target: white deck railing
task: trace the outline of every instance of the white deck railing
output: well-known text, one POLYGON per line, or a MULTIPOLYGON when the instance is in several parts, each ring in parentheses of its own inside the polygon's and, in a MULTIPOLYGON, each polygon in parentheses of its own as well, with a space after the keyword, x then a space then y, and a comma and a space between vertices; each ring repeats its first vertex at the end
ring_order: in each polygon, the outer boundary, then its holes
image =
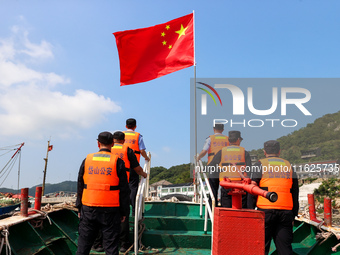
MULTIPOLYGON (((196 171, 197 170, 196 165, 200 169, 204 169, 203 164, 201 160, 197 161, 196 162, 196 157, 195 159, 195 175, 198 181, 199 181, 200 189, 200 215, 202 218, 203 210, 203 199, 204 197, 205 209, 204 234, 205 233, 207 233, 208 217, 208 213, 210 218, 211 224, 211 247, 213 247, 213 234, 214 220, 215 200, 216 199, 214 196, 208 179, 205 172, 202 172, 204 178, 205 184, 203 182, 200 171, 196 171), (210 206, 208 198, 208 193, 211 199, 211 206, 210 206), (205 185, 206 185, 208 189, 208 191, 205 190, 205 185)), ((211 253, 212 255, 212 251, 211 249, 211 253)))
MULTIPOLYGON (((196 171, 196 166, 203 170, 203 165, 200 159, 195 165, 195 174, 200 186, 200 215, 202 218, 203 212, 203 201, 205 204, 205 213, 204 232, 207 233, 208 218, 208 214, 211 221, 212 229, 213 234, 213 223, 215 204, 215 198, 211 189, 210 184, 207 177, 205 172, 196 171), (212 206, 209 205, 208 193, 212 202, 212 206), (205 190, 205 185, 207 186, 208 190, 205 190), (204 182, 203 184, 202 176, 203 174, 204 182)), ((142 178, 139 184, 137 193, 136 198, 135 210, 134 225, 134 254, 137 255, 140 247, 139 240, 139 221, 142 219, 144 211, 145 196, 148 196, 149 179, 151 160, 151 155, 149 151, 147 154, 150 160, 145 163, 143 170, 145 172, 148 174, 148 178, 142 178)), ((213 237, 210 239, 213 240, 213 237)))
POLYGON ((147 178, 142 177, 138 187, 138 191, 137 191, 135 208, 134 227, 134 251, 135 255, 139 254, 138 253, 139 247, 139 239, 138 235, 139 231, 139 222, 142 218, 144 211, 145 196, 147 196, 148 192, 149 183, 149 179, 151 160, 151 154, 150 152, 146 153, 150 160, 145 162, 144 169, 142 170, 148 174, 147 178))
POLYGON ((207 229, 207 224, 208 214, 212 223, 213 223, 214 212, 215 206, 215 198, 212 191, 210 184, 205 172, 196 171, 198 166, 199 169, 204 169, 203 164, 201 160, 200 160, 196 163, 195 167, 195 171, 196 177, 199 182, 200 188, 200 215, 202 218, 203 210, 203 199, 204 197, 205 207, 205 225, 204 230, 206 233, 207 229), (208 193, 210 197, 212 202, 210 207, 208 197, 208 193), (201 175, 202 174, 204 178, 205 183, 204 185, 201 175), (206 185, 208 189, 208 191, 206 191, 205 186, 206 185))

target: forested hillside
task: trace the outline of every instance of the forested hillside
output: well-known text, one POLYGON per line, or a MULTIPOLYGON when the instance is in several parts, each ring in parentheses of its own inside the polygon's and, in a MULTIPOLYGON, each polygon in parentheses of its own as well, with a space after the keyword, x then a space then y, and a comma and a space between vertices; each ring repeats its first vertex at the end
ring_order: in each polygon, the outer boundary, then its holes
MULTIPOLYGON (((59 183, 55 184, 51 184, 49 183, 45 184, 45 194, 63 191, 66 192, 76 192, 77 188, 77 182, 73 181, 66 181, 59 183)), ((0 192, 18 194, 22 192, 14 189, 0 188, 0 192)), ((34 186, 30 188, 29 189, 29 196, 35 196, 35 190, 37 186, 42 186, 42 184, 34 186)))
MULTIPOLYGON (((340 111, 336 113, 324 115, 324 116, 315 120, 314 123, 310 123, 305 127, 291 133, 278 139, 281 146, 281 156, 293 163, 298 163, 305 162, 307 161, 301 158, 301 151, 306 151, 319 148, 321 156, 312 158, 312 161, 329 160, 335 160, 340 159, 340 111)), ((249 153, 258 155, 259 159, 264 157, 263 148, 257 150, 253 150, 249 153)))
POLYGON ((173 166, 168 169, 167 169, 163 167, 152 167, 151 170, 150 180, 150 184, 157 182, 164 179, 174 184, 176 184, 192 182, 192 178, 190 178, 190 164, 183 164, 181 165, 173 166))

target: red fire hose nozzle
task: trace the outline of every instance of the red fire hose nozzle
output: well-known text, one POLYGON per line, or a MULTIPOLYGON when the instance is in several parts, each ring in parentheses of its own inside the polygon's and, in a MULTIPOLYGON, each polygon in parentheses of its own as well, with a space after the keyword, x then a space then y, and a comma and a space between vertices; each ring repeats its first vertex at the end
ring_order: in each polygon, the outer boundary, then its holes
POLYGON ((278 198, 278 196, 276 192, 269 192, 266 194, 266 198, 271 202, 276 202, 278 198))

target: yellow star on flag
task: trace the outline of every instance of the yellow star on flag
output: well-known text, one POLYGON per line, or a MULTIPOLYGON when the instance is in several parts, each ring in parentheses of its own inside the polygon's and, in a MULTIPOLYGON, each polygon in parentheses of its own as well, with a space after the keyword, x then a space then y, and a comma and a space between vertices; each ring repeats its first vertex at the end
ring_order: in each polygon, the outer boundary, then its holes
POLYGON ((161 35, 163 37, 166 35, 165 32, 162 32, 161 35))
POLYGON ((181 27, 180 30, 176 31, 175 32, 179 34, 178 39, 183 35, 185 35, 185 31, 186 31, 188 27, 184 28, 182 24, 181 23, 181 27))
POLYGON ((169 30, 170 29, 170 25, 166 25, 166 29, 169 30))
POLYGON ((164 41, 162 43, 163 45, 167 45, 165 44, 168 42, 164 41))
POLYGON ((172 45, 169 45, 168 48, 171 49, 172 47, 172 45))

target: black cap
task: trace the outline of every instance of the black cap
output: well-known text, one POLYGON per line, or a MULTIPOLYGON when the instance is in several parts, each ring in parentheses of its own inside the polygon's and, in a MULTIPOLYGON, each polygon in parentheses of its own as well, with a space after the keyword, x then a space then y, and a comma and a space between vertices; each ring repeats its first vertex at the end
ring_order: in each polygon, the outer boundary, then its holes
POLYGON ((214 127, 214 129, 219 130, 224 130, 224 124, 215 124, 214 127))
POLYGON ((136 120, 134 118, 130 118, 126 120, 126 125, 129 126, 136 126, 136 120))
POLYGON ((269 140, 264 143, 264 151, 265 149, 266 153, 271 154, 278 154, 280 150, 280 143, 278 141, 274 140, 269 140))
POLYGON ((239 131, 229 131, 228 136, 230 141, 236 141, 239 137, 242 141, 243 139, 241 136, 241 132, 239 131))
POLYGON ((113 137, 112 133, 105 131, 106 132, 101 132, 98 136, 98 142, 99 142, 105 145, 109 145, 113 143, 113 137))
POLYGON ((113 135, 113 139, 122 140, 126 139, 125 138, 125 134, 124 133, 120 131, 116 131, 113 135))

